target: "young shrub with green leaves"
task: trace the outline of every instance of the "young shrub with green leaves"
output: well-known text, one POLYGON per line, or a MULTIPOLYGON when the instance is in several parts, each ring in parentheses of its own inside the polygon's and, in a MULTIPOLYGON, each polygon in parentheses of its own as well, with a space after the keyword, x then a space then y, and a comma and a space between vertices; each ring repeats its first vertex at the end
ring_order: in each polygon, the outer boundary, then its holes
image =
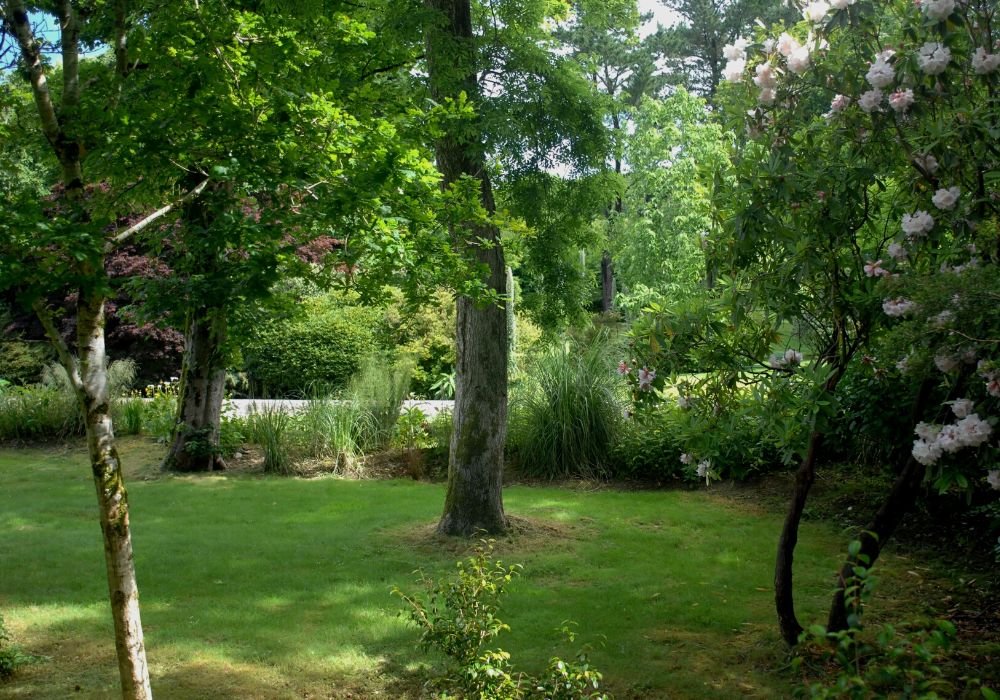
MULTIPOLYGON (((873 635, 864 633, 862 618, 864 604, 870 599, 876 583, 860 541, 856 540, 849 545, 849 553, 854 563, 854 576, 845 587, 848 628, 838 631, 829 631, 821 625, 813 625, 802 633, 802 644, 793 660, 793 667, 804 674, 804 679, 796 691, 796 696, 818 700, 866 700, 870 698, 893 697, 929 699, 955 696, 959 691, 944 675, 941 663, 956 634, 954 624, 940 619, 932 625, 918 624, 909 632, 902 632, 887 623, 873 635), (835 672, 820 680, 810 680, 805 672, 814 677, 816 672, 829 671, 832 664, 835 672)), ((987 699, 998 697, 987 688, 982 688, 982 696, 987 699)), ((967 692, 981 685, 977 679, 971 679, 967 692)))
POLYGON ((553 479, 573 476, 594 477, 606 476, 610 467, 609 452, 621 429, 624 405, 619 396, 620 384, 602 343, 598 341, 585 348, 567 340, 539 358, 533 370, 525 370, 525 381, 518 385, 512 401, 511 440, 516 453, 517 467, 522 473, 537 477, 553 479))
POLYGON ((31 663, 36 660, 33 656, 27 654, 16 644, 14 644, 12 638, 7 630, 2 616, 0 616, 0 681, 8 678, 14 674, 18 668, 26 664, 31 663))
MULTIPOLYGON (((493 540, 483 542, 470 557, 457 563, 455 577, 433 581, 421 575, 421 582, 427 590, 427 597, 407 594, 394 586, 393 591, 409 606, 409 617, 421 630, 420 646, 426 650, 435 649, 448 658, 445 671, 431 682, 443 698, 458 697, 488 700, 609 700, 610 696, 600 692, 601 673, 591 667, 585 653, 579 653, 574 661, 565 661, 557 657, 551 659, 545 675, 538 677, 514 672, 508 651, 489 647, 495 638, 510 627, 499 618, 501 600, 512 580, 519 575, 521 567, 492 559, 493 540)), ((567 624, 561 631, 570 643, 575 641, 575 635, 567 624)))

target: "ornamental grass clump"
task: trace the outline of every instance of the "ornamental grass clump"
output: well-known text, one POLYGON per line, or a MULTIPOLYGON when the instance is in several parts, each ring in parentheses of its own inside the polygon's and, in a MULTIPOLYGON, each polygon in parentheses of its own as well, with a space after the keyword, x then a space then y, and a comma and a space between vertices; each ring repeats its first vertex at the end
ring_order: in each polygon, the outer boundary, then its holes
POLYGON ((293 472, 291 453, 290 429, 292 422, 292 417, 280 407, 265 406, 252 414, 247 422, 248 439, 261 447, 263 454, 263 468, 266 473, 288 475, 293 472))
POLYGON ((346 397, 370 415, 375 429, 363 437, 367 439, 361 444, 367 449, 382 448, 390 443, 396 433, 396 423, 400 415, 402 404, 409 391, 412 364, 401 362, 393 364, 383 358, 372 357, 365 361, 360 371, 350 382, 346 397))
POLYGON ((291 439, 297 452, 308 458, 335 461, 337 473, 345 474, 357 472, 364 452, 363 446, 372 442, 377 428, 374 418, 354 400, 336 400, 320 392, 315 392, 306 407, 292 417, 291 439))
POLYGON ((527 381, 520 384, 513 398, 510 437, 519 471, 527 475, 550 479, 580 476, 589 478, 606 476, 610 467, 609 452, 622 426, 624 405, 620 395, 620 381, 614 371, 613 363, 598 341, 586 349, 566 341, 539 358, 527 381))

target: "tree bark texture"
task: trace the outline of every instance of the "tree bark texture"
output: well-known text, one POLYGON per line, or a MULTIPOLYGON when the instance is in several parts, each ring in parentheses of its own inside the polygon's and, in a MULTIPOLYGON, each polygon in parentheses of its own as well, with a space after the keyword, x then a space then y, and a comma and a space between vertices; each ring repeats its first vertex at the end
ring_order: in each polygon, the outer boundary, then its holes
MULTIPOLYGON (((455 395, 447 493, 438 531, 451 536, 471 536, 478 532, 501 533, 508 527, 501 497, 507 415, 508 342, 504 305, 495 303, 483 305, 465 296, 457 300, 455 395)), ((426 0, 426 6, 434 12, 427 33, 427 60, 432 97, 440 103, 463 92, 474 102, 479 96, 470 0, 426 0)), ((462 134, 453 131, 436 142, 437 163, 445 188, 466 176, 479 182, 480 202, 488 215, 495 214, 495 204, 482 146, 475 126, 464 125, 462 134)), ((489 221, 457 225, 453 231, 454 244, 474 261, 488 270, 487 286, 502 297, 506 286, 504 258, 498 228, 489 221)))
POLYGON ((810 435, 807 452, 796 473, 793 494, 779 539, 775 568, 775 602, 780 632, 785 642, 791 646, 796 644, 803 629, 795 614, 793 590, 793 562, 799 527, 809 492, 815 480, 817 454, 823 439, 822 433, 814 430, 810 435))
POLYGON ((97 493, 100 523, 103 535, 108 585, 115 631, 115 642, 121 682, 122 697, 126 700, 152 700, 144 643, 130 530, 128 500, 115 443, 110 411, 104 332, 104 300, 102 296, 81 291, 77 314, 77 341, 80 360, 78 398, 83 409, 92 471, 97 493))
MULTIPOLYGON (((925 467, 908 454, 903 468, 894 482, 892 488, 873 518, 858 536, 861 546, 858 556, 849 557, 838 572, 837 583, 828 616, 827 629, 832 632, 845 630, 848 626, 848 612, 846 606, 845 591, 848 581, 853 575, 853 567, 866 558, 866 568, 872 566, 906 514, 916 501, 926 471, 925 467)), ((910 422, 915 425, 926 408, 934 383, 926 377, 922 382, 913 406, 910 422)))
MULTIPOLYGON (((100 291, 104 272, 103 255, 81 262, 76 271, 82 281, 77 300, 77 358, 73 357, 44 304, 36 300, 35 309, 68 374, 84 418, 91 468, 97 496, 122 693, 123 700, 152 700, 142 629, 130 531, 128 502, 115 442, 111 416, 105 345, 105 297, 100 291)), ((26 4, 21 0, 0 1, 0 9, 15 38, 30 81, 41 130, 60 165, 64 202, 78 210, 74 214, 86 222, 88 213, 78 206, 83 187, 83 167, 80 144, 73 135, 80 97, 79 55, 80 19, 72 0, 61 0, 52 8, 59 18, 63 86, 60 105, 56 105, 48 85, 47 72, 40 45, 32 31, 26 4)))
POLYGON ((601 304, 601 309, 602 313, 610 313, 613 309, 614 285, 613 265, 610 252, 606 250, 602 253, 601 266, 601 289, 602 293, 601 304))
POLYGON ((170 448, 163 462, 166 469, 181 472, 200 472, 226 468, 220 453, 220 422, 225 389, 225 357, 223 349, 227 327, 225 310, 220 308, 201 308, 192 314, 186 334, 184 355, 178 399, 178 420, 175 426, 170 448))

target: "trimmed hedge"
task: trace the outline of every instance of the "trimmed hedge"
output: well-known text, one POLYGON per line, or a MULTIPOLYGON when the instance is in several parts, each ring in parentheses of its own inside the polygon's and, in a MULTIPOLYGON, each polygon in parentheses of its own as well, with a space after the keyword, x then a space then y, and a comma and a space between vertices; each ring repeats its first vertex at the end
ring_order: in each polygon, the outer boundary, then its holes
POLYGON ((257 396, 305 396, 318 387, 333 391, 343 388, 367 357, 385 350, 378 342, 385 336, 381 312, 376 309, 347 305, 328 296, 307 300, 305 316, 292 319, 274 320, 259 327, 241 349, 246 373, 253 391, 257 396))

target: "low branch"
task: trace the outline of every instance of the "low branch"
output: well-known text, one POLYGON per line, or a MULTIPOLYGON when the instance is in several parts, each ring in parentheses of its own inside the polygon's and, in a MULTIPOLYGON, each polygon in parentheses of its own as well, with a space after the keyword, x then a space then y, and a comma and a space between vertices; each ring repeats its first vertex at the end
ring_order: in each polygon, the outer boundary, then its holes
POLYGON ((207 177, 191 190, 176 200, 155 211, 127 229, 108 240, 105 246, 105 252, 109 253, 124 242, 173 210, 197 198, 204 190, 209 182, 207 177))
POLYGON ((50 311, 40 298, 33 303, 32 307, 43 327, 47 336, 55 348, 60 361, 66 370, 71 383, 75 391, 84 392, 84 387, 77 362, 65 341, 57 329, 50 311))

